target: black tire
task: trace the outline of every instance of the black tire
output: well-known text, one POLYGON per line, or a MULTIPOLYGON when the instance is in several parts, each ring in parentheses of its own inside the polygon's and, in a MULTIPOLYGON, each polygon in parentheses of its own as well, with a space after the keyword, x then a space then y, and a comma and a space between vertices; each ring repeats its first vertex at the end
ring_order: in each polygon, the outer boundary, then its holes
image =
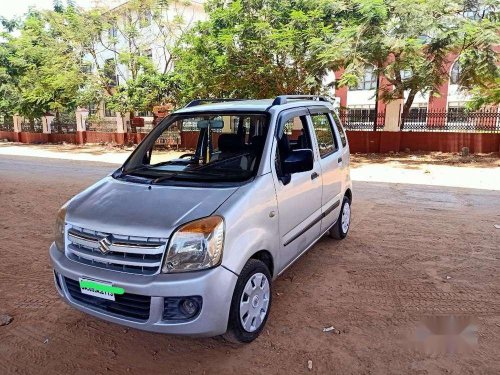
POLYGON ((228 341, 235 343, 249 343, 257 338, 265 326, 271 306, 272 300, 272 288, 270 272, 266 264, 259 260, 255 259, 250 259, 243 268, 238 278, 233 295, 230 310, 228 322, 228 331, 222 336, 228 341), (260 326, 254 332, 248 332, 243 326, 240 319, 240 301, 248 280, 256 273, 260 273, 264 274, 269 284, 270 291, 269 294, 269 302, 266 314, 260 326))
POLYGON ((347 235, 350 227, 350 223, 345 233, 342 227, 342 214, 344 211, 344 205, 348 204, 350 206, 351 203, 348 197, 344 196, 340 212, 337 221, 334 225, 329 231, 329 235, 330 237, 335 239, 340 240, 344 239, 347 235))

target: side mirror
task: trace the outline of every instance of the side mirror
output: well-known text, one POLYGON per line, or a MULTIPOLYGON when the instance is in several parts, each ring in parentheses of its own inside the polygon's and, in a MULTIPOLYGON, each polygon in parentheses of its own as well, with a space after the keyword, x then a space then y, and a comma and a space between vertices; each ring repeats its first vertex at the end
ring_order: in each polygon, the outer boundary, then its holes
POLYGON ((292 150, 288 157, 283 161, 283 172, 286 174, 290 174, 308 171, 312 170, 314 161, 313 152, 311 149, 300 149, 296 150, 292 150))

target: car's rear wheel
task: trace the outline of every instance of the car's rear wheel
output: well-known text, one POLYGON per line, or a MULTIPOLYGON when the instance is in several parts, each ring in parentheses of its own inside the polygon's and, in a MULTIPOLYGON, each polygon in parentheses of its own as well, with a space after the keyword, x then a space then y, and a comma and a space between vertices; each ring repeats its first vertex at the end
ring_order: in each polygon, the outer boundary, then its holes
POLYGON ((329 236, 335 239, 339 240, 343 239, 347 236, 349 229, 350 225, 351 213, 351 204, 350 199, 344 196, 341 209, 337 221, 334 225, 329 231, 329 236))
POLYGON ((244 267, 237 281, 233 295, 229 317, 228 326, 228 331, 222 336, 229 341, 240 343, 247 343, 252 341, 259 336, 268 318, 272 298, 271 287, 271 276, 268 268, 262 261, 255 259, 250 259, 244 267))

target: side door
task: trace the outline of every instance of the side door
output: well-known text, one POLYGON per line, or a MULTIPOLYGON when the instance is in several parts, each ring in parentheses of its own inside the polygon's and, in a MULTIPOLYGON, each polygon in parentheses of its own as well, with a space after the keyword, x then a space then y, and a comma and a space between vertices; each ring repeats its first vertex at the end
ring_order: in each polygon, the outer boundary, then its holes
POLYGON ((311 133, 308 121, 308 111, 304 109, 294 109, 280 113, 272 155, 271 164, 278 205, 278 213, 281 249, 278 258, 278 264, 280 272, 294 260, 319 237, 321 226, 321 198, 322 192, 321 169, 316 156, 314 161, 312 170, 288 175, 284 175, 282 171, 282 162, 293 149, 313 149, 311 133))
POLYGON ((331 116, 330 111, 326 108, 310 108, 310 115, 312 126, 317 144, 318 158, 322 173, 322 180, 323 186, 321 204, 323 217, 321 227, 322 233, 329 229, 335 222, 339 216, 342 196, 342 166, 343 162, 342 147, 339 142, 334 127, 334 120, 331 116))

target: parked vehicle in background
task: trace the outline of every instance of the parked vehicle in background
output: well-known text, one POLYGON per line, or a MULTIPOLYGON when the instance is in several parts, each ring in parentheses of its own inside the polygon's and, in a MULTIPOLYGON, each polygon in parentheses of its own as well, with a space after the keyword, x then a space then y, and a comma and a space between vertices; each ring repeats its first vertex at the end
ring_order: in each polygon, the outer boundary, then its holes
POLYGON ((349 231, 352 197, 349 167, 349 148, 345 132, 331 104, 322 97, 296 96, 280 96, 273 100, 195 101, 168 116, 150 132, 121 168, 76 196, 63 206, 57 216, 55 241, 49 249, 58 293, 71 305, 82 311, 109 321, 140 329, 175 334, 209 336, 222 335, 233 341, 250 342, 258 336, 266 323, 272 301, 272 282, 319 239, 325 234, 337 239, 344 239, 349 231), (193 129, 197 134, 197 149, 174 160, 164 160, 156 145, 163 133, 176 129, 193 129))

